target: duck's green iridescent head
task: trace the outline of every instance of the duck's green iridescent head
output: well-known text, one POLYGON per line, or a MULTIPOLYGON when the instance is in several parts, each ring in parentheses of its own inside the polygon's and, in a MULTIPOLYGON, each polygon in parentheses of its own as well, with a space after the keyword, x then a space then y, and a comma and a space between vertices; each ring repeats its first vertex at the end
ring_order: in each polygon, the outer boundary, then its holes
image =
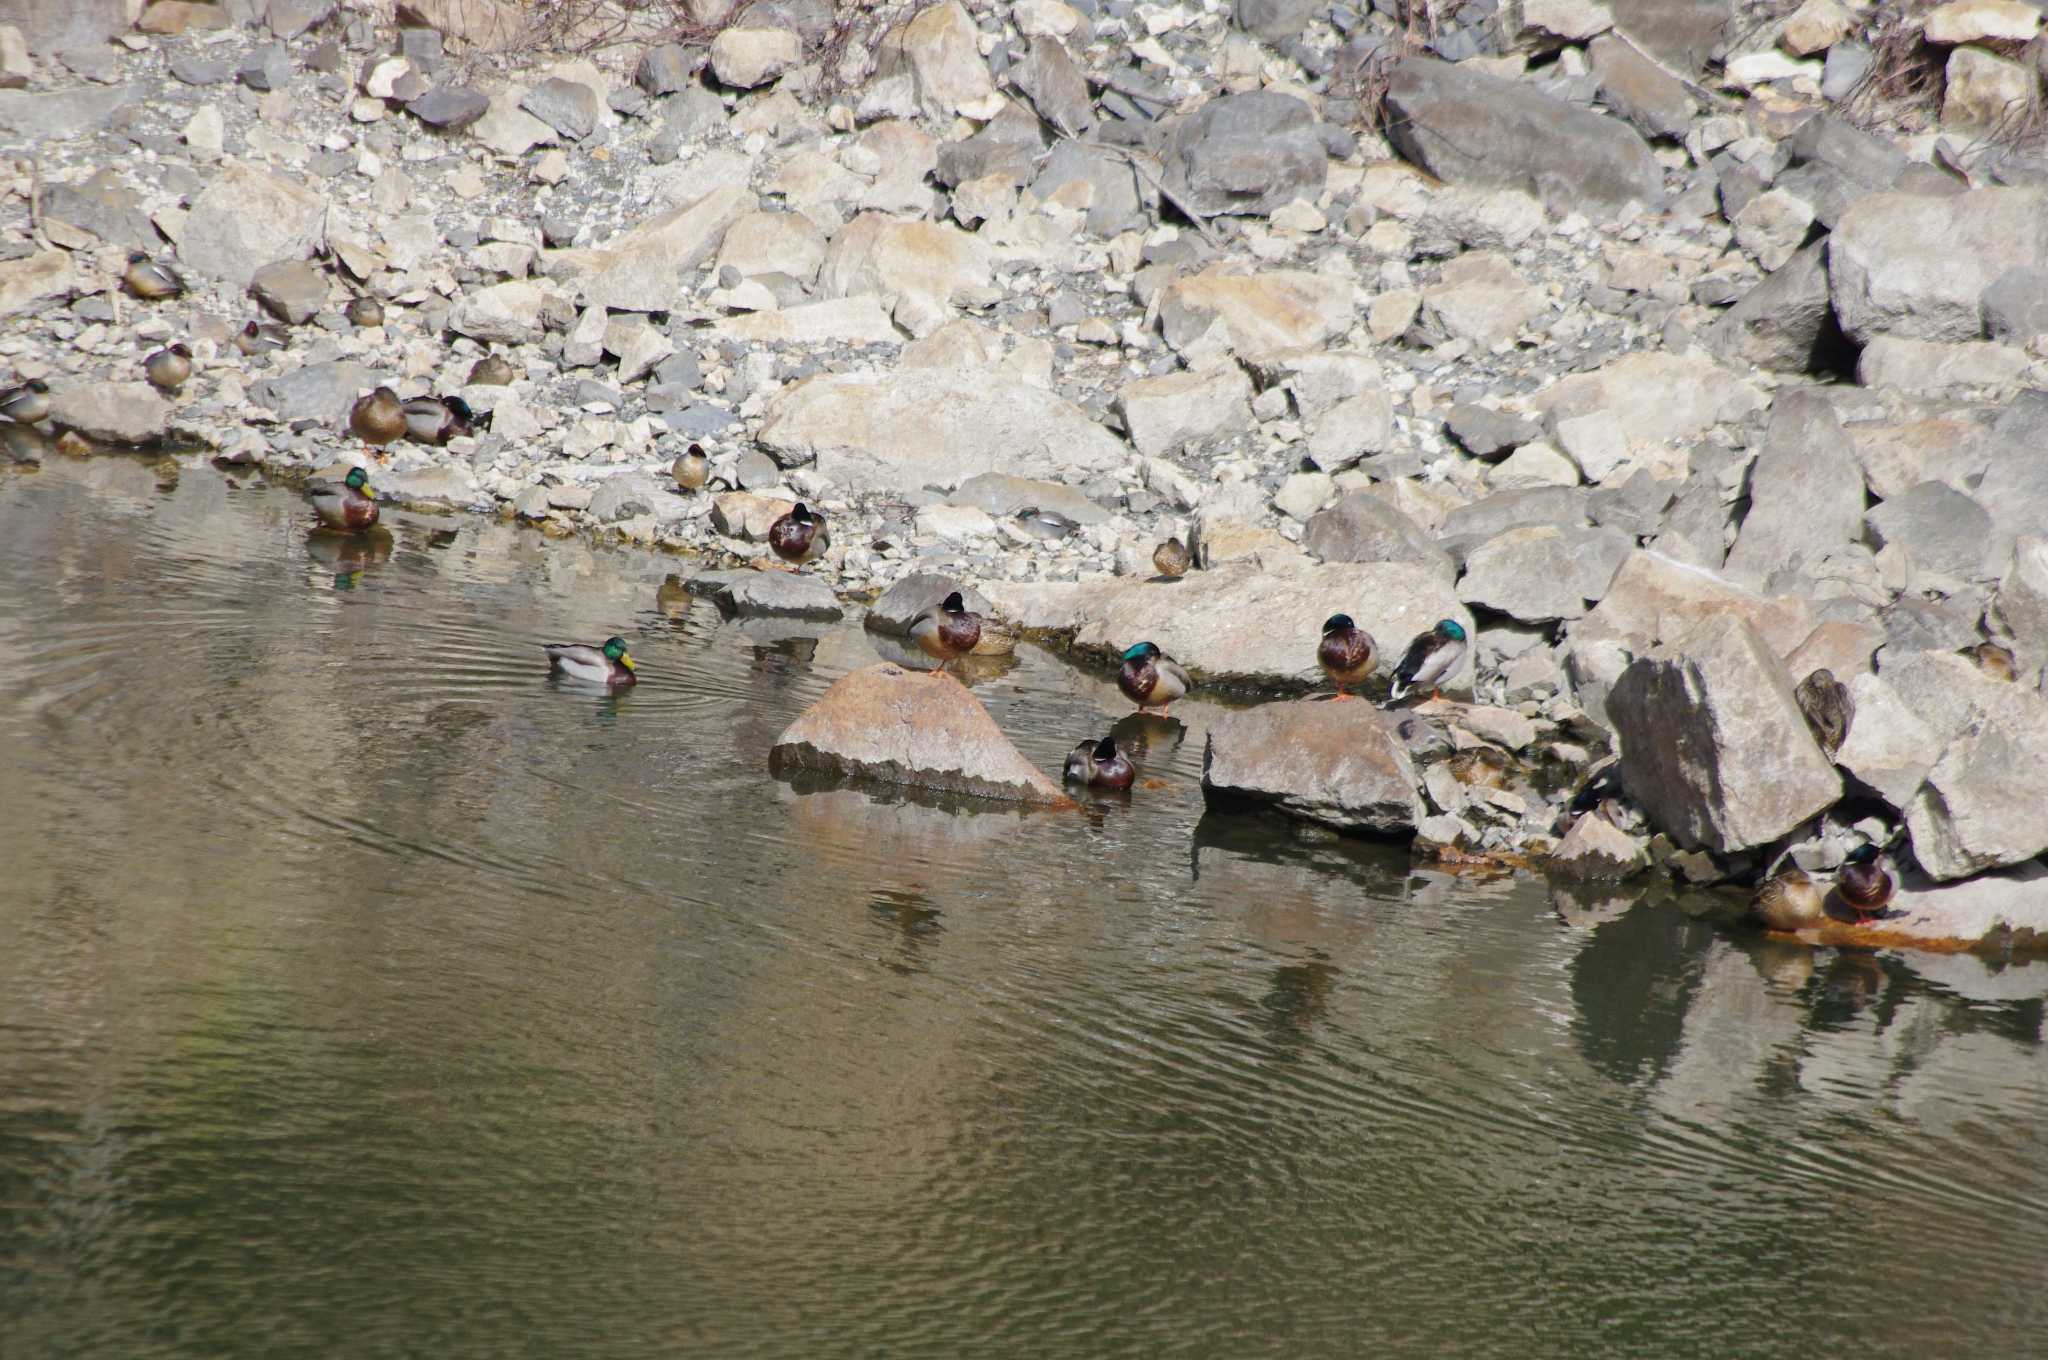
POLYGON ((1160 655, 1160 649, 1153 643, 1149 641, 1143 641, 1131 647, 1124 652, 1122 657, 1124 661, 1141 661, 1160 655))
POLYGON ((1440 636, 1448 640, 1461 642, 1466 640, 1466 634, 1461 625, 1454 620, 1445 619, 1439 621, 1435 630, 1440 636))
POLYGON ((620 664, 632 671, 636 665, 627 653, 627 645, 623 638, 614 635, 603 644, 602 653, 607 660, 620 664))
POLYGON ((368 480, 366 470, 360 467, 352 467, 346 475, 344 480, 347 487, 360 492, 365 490, 368 480))

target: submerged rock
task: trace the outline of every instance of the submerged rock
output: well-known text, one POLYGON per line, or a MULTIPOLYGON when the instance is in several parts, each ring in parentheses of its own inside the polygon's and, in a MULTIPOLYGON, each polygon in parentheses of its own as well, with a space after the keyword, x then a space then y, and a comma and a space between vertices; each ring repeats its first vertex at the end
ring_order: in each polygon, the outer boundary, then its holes
POLYGON ((1266 804, 1288 816, 1347 830, 1390 835, 1410 833, 1425 814, 1409 752, 1388 716, 1369 702, 1308 699, 1265 704, 1228 714, 1209 728, 1202 785, 1210 802, 1266 804))
POLYGON ((780 736, 770 755, 771 769, 781 776, 803 771, 1015 801, 1061 805, 1071 802, 1055 784, 1021 755, 970 691, 949 676, 913 672, 883 663, 854 671, 836 682, 780 736))

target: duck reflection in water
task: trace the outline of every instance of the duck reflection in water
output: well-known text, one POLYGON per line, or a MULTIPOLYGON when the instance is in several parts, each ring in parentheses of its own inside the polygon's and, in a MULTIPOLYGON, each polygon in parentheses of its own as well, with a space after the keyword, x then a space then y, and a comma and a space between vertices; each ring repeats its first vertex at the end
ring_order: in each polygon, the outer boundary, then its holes
POLYGON ((679 575, 670 573, 656 590, 656 605, 661 614, 674 630, 681 631, 693 604, 694 600, 679 575))
POLYGON ((1158 713, 1130 712, 1111 726, 1109 735, 1142 771, 1155 766, 1163 767, 1171 762, 1186 738, 1188 729, 1180 719, 1158 713))
POLYGON ((394 540, 389 531, 380 527, 357 533, 349 533, 320 529, 309 532, 306 539, 308 556, 326 572, 332 573, 336 590, 351 590, 359 583, 364 573, 387 562, 393 554, 394 540))
POLYGON ((814 662, 819 639, 814 636, 793 636, 770 642, 757 642, 751 648, 750 670, 756 674, 776 681, 779 687, 786 685, 810 669, 814 662))
POLYGON ((1288 1049, 1297 1049, 1311 1038, 1314 1025, 1325 1017, 1340 972, 1322 951, 1315 950, 1307 961, 1275 967, 1271 988, 1260 1002, 1262 1018, 1270 1035, 1288 1049))
POLYGON ((923 892, 913 889, 888 888, 875 890, 870 898, 869 909, 875 920, 896 935, 900 959, 884 963, 893 970, 905 975, 929 971, 924 952, 945 933, 941 911, 932 905, 923 892))

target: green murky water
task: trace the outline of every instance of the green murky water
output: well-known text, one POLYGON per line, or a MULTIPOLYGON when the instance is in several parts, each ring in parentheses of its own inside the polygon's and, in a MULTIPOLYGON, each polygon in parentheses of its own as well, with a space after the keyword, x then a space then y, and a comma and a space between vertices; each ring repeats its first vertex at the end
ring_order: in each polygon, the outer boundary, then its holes
MULTIPOLYGON (((1538 882, 1471 883, 1411 870, 1402 854, 1201 812, 1202 702, 1174 706, 1186 739, 1155 739, 1136 798, 1061 815, 793 789, 765 772, 773 736, 835 677, 873 657, 859 628, 746 624, 656 593, 662 565, 467 521, 403 517, 376 552, 309 540, 299 500, 192 472, 166 493, 141 463, 104 459, 0 477, 0 1350, 9 1356, 1540 1355, 2019 1354, 2039 1344, 2048 1243, 2046 967, 1768 948, 1661 906, 1559 913, 1538 882), (627 634, 645 682, 614 700, 550 683, 536 641, 627 634)), ((1042 767, 1125 710, 1109 681, 1030 650, 976 689, 1042 767)))

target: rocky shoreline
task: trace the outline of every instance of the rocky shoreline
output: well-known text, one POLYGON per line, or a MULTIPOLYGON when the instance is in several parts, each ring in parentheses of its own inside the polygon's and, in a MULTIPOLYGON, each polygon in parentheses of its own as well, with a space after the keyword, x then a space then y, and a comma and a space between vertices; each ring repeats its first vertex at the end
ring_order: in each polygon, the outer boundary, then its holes
MULTIPOLYGON (((1479 0, 1427 10, 1294 0, 1016 0, 835 8, 818 0, 678 0, 669 8, 588 6, 589 28, 533 32, 527 8, 488 0, 0 3, 0 365, 51 390, 48 434, 194 453, 288 477, 364 462, 387 500, 511 516, 548 534, 593 534, 702 561, 695 584, 733 610, 826 618, 913 578, 946 577, 1012 628, 1096 656, 1149 637, 1215 688, 1294 693, 1313 686, 1319 621, 1347 611, 1392 654, 1437 617, 1459 620, 1475 641, 1451 699, 1384 718, 1408 769, 1405 794, 1271 791, 1293 816, 1405 834, 1446 859, 1541 860, 1561 875, 1744 884, 1790 861, 1825 879, 1859 843, 1883 845, 1903 886, 1885 918, 1822 930, 1845 942, 2030 942, 2048 912, 2048 537, 2048 244, 2039 11, 2013 0, 1864 8, 1703 0, 1479 0), (348 405, 375 384, 464 399, 488 424, 440 445, 397 442, 374 458, 346 433, 348 405), (834 547, 801 575, 752 572, 773 521, 800 498, 829 517, 834 547), (1820 668, 1848 687, 1856 719, 1832 756, 1813 740, 1793 692, 1820 668), (131 251, 173 264, 189 291, 148 303, 119 286, 131 251), (195 372, 170 395, 144 381, 145 355, 185 343, 195 372), (1153 546, 1178 534, 1198 561, 1181 581, 1153 581, 1153 546), (710 454, 710 487, 680 492, 668 466, 693 443, 710 454), (235 337, 255 317, 284 325, 279 347, 244 354, 235 337), (2008 681, 1963 654, 1989 641, 2016 658, 2008 681)), ((1240 748, 1292 740, 1279 704, 1241 733, 1240 748)), ((1223 731, 1219 787, 1258 784, 1223 731)), ((16 462, 49 455, 41 435, 0 423, 16 462)))

